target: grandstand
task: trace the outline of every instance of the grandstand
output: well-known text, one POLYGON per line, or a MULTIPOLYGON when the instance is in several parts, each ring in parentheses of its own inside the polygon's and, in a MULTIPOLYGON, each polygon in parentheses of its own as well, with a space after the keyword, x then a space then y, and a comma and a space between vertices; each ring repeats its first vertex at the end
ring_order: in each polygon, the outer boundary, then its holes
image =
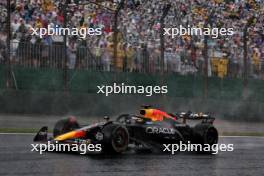
MULTIPOLYGON (((100 1, 70 0, 65 1, 53 0, 11 0, 11 37, 10 60, 12 65, 16 65, 33 68, 48 68, 63 69, 61 68, 87 70, 137 72, 157 74, 163 70, 167 73, 175 73, 183 75, 200 75, 205 73, 204 70, 207 58, 208 60, 208 76, 214 76, 238 78, 243 78, 247 68, 249 78, 264 79, 264 36, 263 32, 264 6, 263 1, 255 0, 213 0, 209 2, 205 0, 171 0, 167 1, 159 0, 148 1, 144 0, 100 1), (166 27, 185 26, 189 25, 198 27, 204 25, 210 17, 210 27, 217 27, 234 28, 235 34, 231 36, 220 36, 216 39, 208 38, 208 46, 206 50, 208 58, 204 57, 204 36, 179 36, 173 39, 165 36, 164 53, 161 49, 160 32, 160 21, 163 10, 167 4, 172 5, 164 21, 166 27), (51 26, 63 26, 67 19, 67 27, 87 28, 92 27, 99 27, 103 29, 103 34, 99 36, 90 36, 85 39, 75 36, 46 36, 42 38, 31 35, 31 28, 37 28, 51 26), (118 18, 115 19, 115 13, 119 9, 118 18), (115 30, 115 20, 117 21, 117 30, 115 30), (246 42, 243 35, 247 35, 246 42), (67 57, 65 62, 65 52, 67 57), (245 48, 247 49, 245 57, 245 48), (162 56, 164 55, 164 62, 162 56)), ((0 37, 0 64, 7 64, 8 55, 5 51, 6 30, 1 30, 0 37)), ((1 3, 1 14, 6 14, 5 4, 1 3)), ((0 21, 3 26, 7 22, 1 17, 0 21)))

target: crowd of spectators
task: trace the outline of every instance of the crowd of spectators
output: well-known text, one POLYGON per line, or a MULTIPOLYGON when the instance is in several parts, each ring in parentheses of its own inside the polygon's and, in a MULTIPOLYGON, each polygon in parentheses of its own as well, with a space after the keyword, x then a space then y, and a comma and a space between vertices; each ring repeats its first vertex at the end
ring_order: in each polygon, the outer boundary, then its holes
MULTIPOLYGON (((249 68, 251 76, 263 79, 264 71, 264 2, 260 0, 164 0, 126 0, 118 15, 117 55, 114 59, 114 41, 113 37, 114 25, 114 14, 121 0, 101 1, 70 0, 67 9, 67 26, 81 28, 103 28, 103 33, 99 36, 89 36, 85 39, 75 36, 68 36, 66 54, 63 45, 63 37, 55 36, 45 36, 42 39, 37 36, 32 36, 30 29, 57 25, 62 27, 64 24, 64 10, 63 1, 59 0, 11 0, 11 22, 12 34, 11 47, 12 63, 18 63, 33 66, 61 67, 63 64, 64 53, 68 58, 67 64, 69 68, 90 68, 109 71, 113 68, 131 72, 151 72, 153 73, 161 71, 160 44, 160 21, 164 8, 168 4, 172 5, 165 19, 165 26, 170 27, 185 26, 189 25, 195 27, 204 27, 207 21, 210 27, 225 28, 233 28, 235 32, 233 36, 220 36, 215 39, 208 37, 209 74, 211 75, 213 71, 211 64, 211 59, 224 59, 228 60, 228 75, 234 77, 242 77, 244 68, 244 38, 243 40, 245 26, 249 24, 247 45, 249 68), (94 3, 100 4, 99 6, 94 3)), ((191 74, 204 71, 205 63, 203 55, 204 47, 204 36, 189 36, 185 35, 174 38, 165 37, 165 71, 170 72, 176 72, 182 74, 191 74)), ((0 42, 5 39, 4 32, 0 30, 0 42)))

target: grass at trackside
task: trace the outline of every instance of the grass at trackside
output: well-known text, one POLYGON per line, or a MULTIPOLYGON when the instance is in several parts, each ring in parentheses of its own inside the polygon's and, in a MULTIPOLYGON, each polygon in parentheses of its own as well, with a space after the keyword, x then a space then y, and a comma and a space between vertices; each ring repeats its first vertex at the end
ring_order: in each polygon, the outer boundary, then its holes
MULTIPOLYGON (((36 133, 40 130, 38 129, 23 128, 0 128, 0 133, 36 133)), ((49 132, 51 132, 50 129, 49 132)))
MULTIPOLYGON (((39 129, 22 128, 0 128, 0 133, 37 133, 39 129)), ((222 136, 264 136, 264 132, 223 132, 219 134, 222 136)), ((50 134, 52 131, 53 130, 49 130, 50 134)))

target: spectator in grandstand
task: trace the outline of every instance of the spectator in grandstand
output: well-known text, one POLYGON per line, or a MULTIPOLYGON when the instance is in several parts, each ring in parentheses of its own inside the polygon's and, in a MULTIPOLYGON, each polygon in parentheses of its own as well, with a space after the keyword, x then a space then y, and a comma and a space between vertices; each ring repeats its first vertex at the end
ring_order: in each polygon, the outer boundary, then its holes
MULTIPOLYGON (((114 17, 112 12, 102 7, 99 8, 92 4, 83 5, 69 4, 67 15, 69 20, 67 22, 69 27, 103 27, 103 34, 99 36, 88 37, 83 41, 86 45, 80 45, 81 49, 78 48, 77 44, 80 38, 76 38, 67 43, 72 60, 75 58, 75 64, 69 64, 74 68, 82 68, 91 66, 93 62, 92 57, 96 58, 96 69, 109 71, 112 66, 122 70, 131 71, 154 72, 160 71, 160 20, 164 6, 169 2, 172 6, 165 20, 166 27, 172 27, 182 25, 198 26, 203 27, 206 21, 210 16, 211 20, 210 26, 215 27, 234 28, 235 34, 228 37, 220 36, 215 39, 209 38, 208 42, 209 46, 209 60, 213 58, 215 53, 221 53, 221 58, 227 59, 229 64, 229 74, 235 77, 242 75, 243 70, 243 31, 247 22, 254 17, 248 33, 248 59, 258 71, 254 70, 254 76, 259 77, 264 71, 263 63, 264 53, 263 49, 264 45, 263 29, 264 13, 264 2, 260 0, 232 0, 230 1, 218 0, 209 1, 205 0, 170 0, 166 1, 160 0, 147 1, 143 0, 127 0, 118 17, 118 27, 119 33, 117 58, 113 58, 113 31, 114 17), (77 48, 74 53, 70 45, 75 45, 77 48)), ((50 63, 55 62, 57 66, 62 61, 63 53, 58 48, 63 46, 63 37, 53 36, 46 36, 41 39, 27 38, 31 28, 54 26, 56 25, 63 26, 64 21, 63 4, 58 0, 33 0, 29 1, 18 1, 12 4, 12 34, 16 34, 16 38, 19 42, 17 53, 24 58, 23 52, 29 52, 27 39, 31 41, 31 45, 38 45, 49 48, 46 53, 38 53, 30 57, 34 60, 38 57, 46 58, 51 57, 50 63)), ((202 72, 204 67, 204 59, 202 54, 203 48, 203 36, 179 36, 173 39, 168 37, 165 38, 165 48, 171 48, 169 54, 165 53, 166 70, 169 72, 177 72, 185 75, 187 69, 192 73, 202 72)), ((110 8, 116 8, 116 6, 112 6, 110 2, 106 2, 101 4, 110 8)))

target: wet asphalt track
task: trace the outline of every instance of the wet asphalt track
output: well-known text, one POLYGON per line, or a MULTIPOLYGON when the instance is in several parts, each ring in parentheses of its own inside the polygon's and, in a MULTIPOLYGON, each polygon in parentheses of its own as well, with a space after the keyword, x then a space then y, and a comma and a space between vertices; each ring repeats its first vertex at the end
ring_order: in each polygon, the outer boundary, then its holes
POLYGON ((0 134, 0 175, 59 175, 68 176, 85 175, 128 176, 135 176, 143 175, 147 176, 168 175, 193 176, 191 175, 208 176, 262 176, 264 173, 264 138, 258 137, 226 137, 220 138, 220 143, 233 143, 235 148, 234 152, 222 152, 217 155, 204 155, 181 153, 176 155, 140 154, 135 154, 129 153, 118 156, 86 156, 74 154, 54 153, 46 153, 42 155, 35 152, 30 152, 31 148, 30 144, 33 136, 28 134, 0 134))

